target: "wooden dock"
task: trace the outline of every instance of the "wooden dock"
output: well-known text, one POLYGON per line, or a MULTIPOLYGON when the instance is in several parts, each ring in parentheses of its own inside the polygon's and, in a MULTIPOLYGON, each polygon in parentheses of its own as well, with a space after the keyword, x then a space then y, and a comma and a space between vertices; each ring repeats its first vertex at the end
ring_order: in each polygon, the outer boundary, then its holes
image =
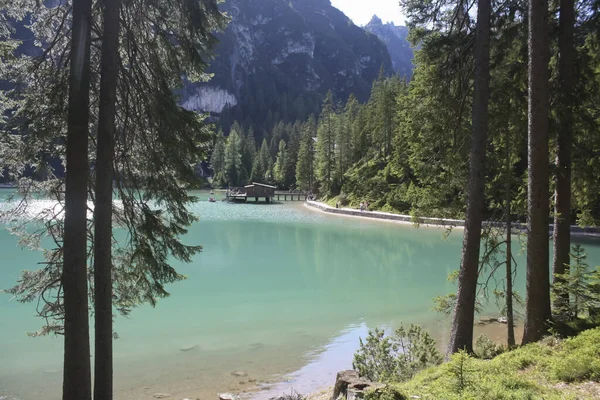
POLYGON ((308 197, 308 194, 304 192, 275 192, 274 197, 277 201, 306 201, 308 197))
POLYGON ((226 196, 227 200, 231 202, 246 202, 254 200, 257 204, 263 198, 266 203, 270 203, 272 201, 306 201, 308 198, 308 193, 299 191, 276 191, 274 186, 253 182, 253 183, 242 188, 228 188, 226 196))

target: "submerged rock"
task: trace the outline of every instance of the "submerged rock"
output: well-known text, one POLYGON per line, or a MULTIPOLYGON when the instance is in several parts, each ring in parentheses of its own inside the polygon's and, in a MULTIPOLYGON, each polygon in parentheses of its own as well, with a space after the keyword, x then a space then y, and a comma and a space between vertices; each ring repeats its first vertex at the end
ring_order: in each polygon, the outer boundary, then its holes
POLYGON ((248 373, 243 371, 234 371, 230 374, 236 377, 247 377, 248 375, 248 373))
POLYGON ((154 398, 159 399, 164 399, 172 397, 172 395, 168 393, 155 393, 153 396, 154 398))
POLYGON ((185 346, 180 348, 181 351, 185 352, 193 350, 199 347, 198 345, 193 345, 189 346, 185 346))
POLYGON ((486 325, 493 324, 497 323, 506 324, 508 321, 506 317, 483 317, 476 323, 479 325, 486 325))

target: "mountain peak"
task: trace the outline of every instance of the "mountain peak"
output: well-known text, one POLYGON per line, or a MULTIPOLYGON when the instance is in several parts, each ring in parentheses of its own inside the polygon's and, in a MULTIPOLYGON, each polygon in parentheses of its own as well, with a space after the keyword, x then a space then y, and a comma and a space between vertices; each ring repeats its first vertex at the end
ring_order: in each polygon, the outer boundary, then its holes
POLYGON ((369 25, 383 25, 383 23, 381 19, 375 14, 374 14, 370 22, 369 21, 369 25))

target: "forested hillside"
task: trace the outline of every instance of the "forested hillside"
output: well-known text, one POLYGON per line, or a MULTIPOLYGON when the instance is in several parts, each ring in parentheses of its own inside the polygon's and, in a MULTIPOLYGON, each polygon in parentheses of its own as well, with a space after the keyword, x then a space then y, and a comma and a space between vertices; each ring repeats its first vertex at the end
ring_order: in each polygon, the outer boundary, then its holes
POLYGON ((364 102, 368 99, 371 84, 377 77, 379 69, 383 67, 387 74, 392 74, 392 65, 386 46, 376 36, 357 26, 339 10, 332 6, 329 0, 230 0, 219 7, 232 18, 225 31, 217 35, 219 42, 215 48, 216 56, 207 70, 215 75, 207 84, 186 85, 182 98, 187 109, 212 112, 226 132, 235 120, 247 130, 252 127, 259 138, 279 122, 290 123, 308 118, 309 114, 317 114, 326 93, 331 90, 339 98, 345 100, 352 93, 364 102))
MULTIPOLYGON (((296 188, 317 193, 324 198, 338 197, 356 207, 360 201, 368 201, 374 208, 398 212, 449 217, 465 217, 471 131, 474 67, 474 22, 468 18, 460 29, 447 32, 443 20, 435 30, 420 29, 418 19, 413 17, 412 41, 423 46, 416 53, 414 76, 410 82, 381 74, 372 87, 368 102, 362 103, 353 95, 344 103, 330 93, 317 116, 292 123, 279 122, 263 141, 253 143, 253 134, 235 124, 233 139, 222 137, 218 140, 215 154, 229 154, 223 163, 213 161, 216 185, 238 185, 250 180, 270 182, 282 188, 296 188)), ((491 62, 489 136, 486 146, 488 154, 486 169, 486 213, 489 218, 503 213, 503 201, 507 195, 513 200, 513 214, 524 220, 526 204, 527 144, 527 38, 526 3, 510 2, 497 9, 493 17, 494 34, 491 39, 491 62), (511 193, 505 193, 508 181, 511 193)), ((577 97, 567 99, 574 111, 573 180, 573 215, 582 223, 591 223, 600 216, 600 204, 596 195, 600 190, 600 137, 598 130, 600 115, 595 105, 600 101, 600 49, 595 19, 582 17, 577 26, 577 97)), ((555 155, 559 93, 557 85, 557 65, 554 61, 551 66, 552 125, 550 149, 555 155)), ((554 33, 559 28, 554 18, 551 22, 554 33)), ((554 36, 553 49, 559 44, 554 36)), ((553 197, 553 186, 547 196, 553 197)))

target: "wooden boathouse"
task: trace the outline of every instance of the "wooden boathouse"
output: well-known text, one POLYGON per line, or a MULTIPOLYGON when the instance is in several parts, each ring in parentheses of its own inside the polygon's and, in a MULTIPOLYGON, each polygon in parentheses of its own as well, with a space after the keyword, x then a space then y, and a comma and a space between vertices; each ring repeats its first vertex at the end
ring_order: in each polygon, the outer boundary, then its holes
POLYGON ((253 184, 247 185, 243 188, 236 188, 228 189, 227 194, 228 200, 233 201, 238 201, 247 202, 250 197, 250 199, 254 198, 255 202, 257 202, 264 197, 266 203, 270 203, 274 199, 275 195, 275 191, 276 187, 269 185, 255 182, 251 183, 253 184))
POLYGON ((227 200, 234 202, 246 202, 252 199, 257 203, 264 198, 265 203, 270 203, 275 200, 280 201, 306 201, 308 196, 305 192, 276 192, 276 187, 262 183, 252 182, 253 183, 242 188, 230 188, 227 192, 227 200))

